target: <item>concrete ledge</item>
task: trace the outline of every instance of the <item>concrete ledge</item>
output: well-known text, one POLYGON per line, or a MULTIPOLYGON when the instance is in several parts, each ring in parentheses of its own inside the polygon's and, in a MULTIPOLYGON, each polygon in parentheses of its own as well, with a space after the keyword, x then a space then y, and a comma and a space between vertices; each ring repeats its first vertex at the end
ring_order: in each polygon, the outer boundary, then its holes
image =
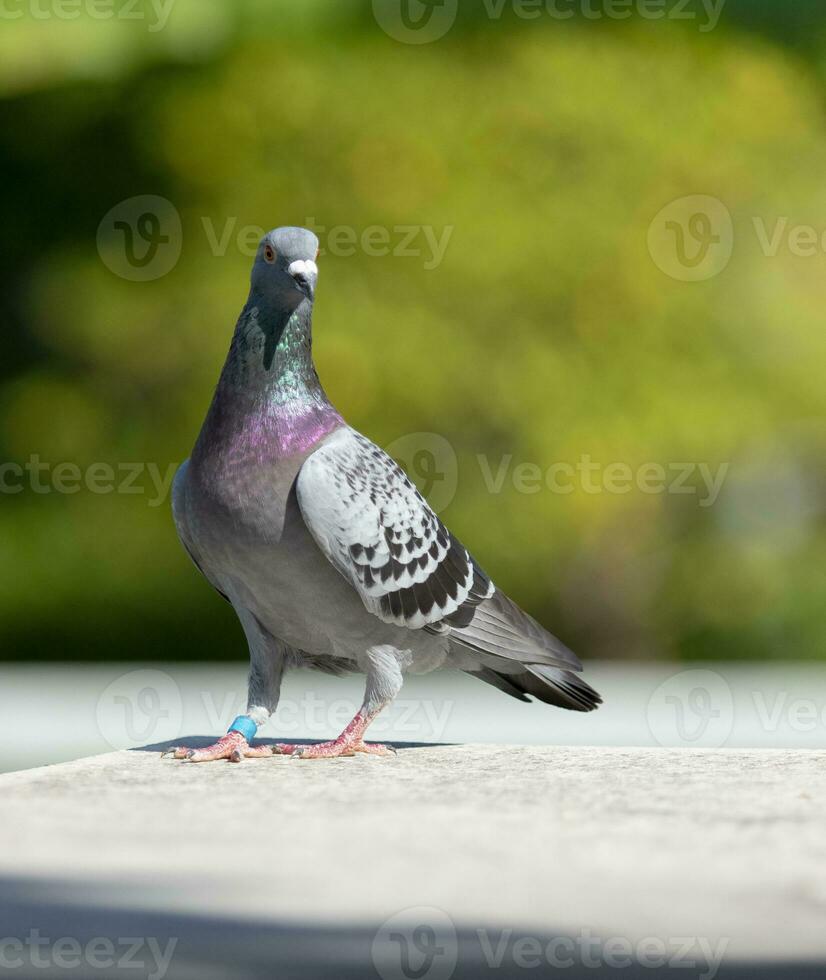
MULTIPOLYGON (((826 752, 466 746, 402 747, 395 759, 356 758, 307 762, 284 758, 193 765, 160 758, 156 746, 0 776, 0 868, 4 937, 29 924, 76 935, 123 935, 127 924, 176 934, 182 945, 166 976, 260 976, 261 961, 282 963, 284 976, 334 976, 399 976, 373 950, 385 920, 410 909, 460 952, 451 977, 478 976, 503 935, 538 940, 571 936, 578 951, 587 937, 631 946, 634 963, 651 939, 673 946, 687 937, 724 952, 719 977, 804 976, 826 957, 826 831, 826 752), (239 943, 251 928, 259 941, 239 943), (321 958, 298 955, 314 947, 321 958)), ((492 976, 525 976, 508 951, 492 976)), ((698 958, 697 970, 680 970, 680 977, 708 976, 698 958)), ((576 957, 564 977, 579 977, 576 957)), ((660 972, 649 965, 640 975, 653 978, 660 972)))

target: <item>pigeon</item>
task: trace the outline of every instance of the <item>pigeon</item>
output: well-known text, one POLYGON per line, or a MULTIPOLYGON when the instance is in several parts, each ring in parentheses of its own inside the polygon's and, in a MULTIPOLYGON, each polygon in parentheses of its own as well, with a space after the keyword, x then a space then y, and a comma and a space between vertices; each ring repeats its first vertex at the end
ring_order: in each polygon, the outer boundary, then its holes
POLYGON ((284 755, 305 759, 393 754, 392 747, 363 741, 368 724, 399 694, 405 674, 444 667, 462 670, 522 701, 533 699, 575 711, 589 711, 601 704, 601 696, 577 675, 582 668, 577 656, 502 592, 459 540, 451 534, 400 466, 382 449, 347 424, 325 394, 313 363, 311 326, 318 276, 318 238, 307 229, 283 226, 263 236, 254 259, 249 296, 239 318, 214 395, 190 458, 181 465, 173 481, 173 517, 182 545, 208 582, 231 604, 244 630, 250 657, 247 709, 213 745, 197 749, 181 746, 170 750, 174 757, 193 762, 284 755), (317 744, 252 744, 256 731, 276 709, 285 669, 305 666, 335 674, 358 671, 366 675, 364 702, 337 739, 317 744))

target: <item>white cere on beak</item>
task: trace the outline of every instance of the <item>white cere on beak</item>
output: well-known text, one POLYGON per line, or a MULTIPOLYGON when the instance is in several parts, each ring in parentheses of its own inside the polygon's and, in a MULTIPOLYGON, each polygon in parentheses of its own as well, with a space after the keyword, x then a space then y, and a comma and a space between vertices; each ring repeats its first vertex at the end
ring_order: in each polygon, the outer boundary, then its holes
POLYGON ((302 275, 306 278, 311 279, 317 276, 318 272, 318 268, 315 262, 311 260, 295 260, 288 267, 288 272, 291 276, 302 275))

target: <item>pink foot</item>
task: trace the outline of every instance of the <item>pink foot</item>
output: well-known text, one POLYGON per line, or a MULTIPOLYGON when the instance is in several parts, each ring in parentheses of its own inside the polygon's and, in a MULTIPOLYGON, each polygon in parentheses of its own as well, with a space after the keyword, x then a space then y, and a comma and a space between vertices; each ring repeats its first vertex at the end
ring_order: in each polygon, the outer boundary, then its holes
POLYGON ((379 711, 365 712, 362 708, 337 739, 309 746, 302 746, 281 744, 276 747, 279 752, 301 759, 315 759, 351 756, 361 753, 382 756, 396 755, 395 750, 391 746, 364 742, 363 735, 370 722, 379 711))
POLYGON ((305 759, 332 758, 365 754, 380 756, 393 756, 397 752, 389 745, 363 742, 363 735, 370 722, 378 712, 377 708, 369 713, 360 711, 337 739, 315 745, 305 746, 286 743, 278 743, 252 747, 239 731, 232 730, 211 745, 203 749, 180 747, 165 751, 162 755, 173 754, 175 758, 193 762, 202 762, 226 759, 232 762, 240 762, 243 758, 268 757, 275 755, 288 755, 294 758, 305 759))
POLYGON ((202 749, 194 749, 183 746, 167 750, 162 753, 162 757, 171 754, 177 759, 181 759, 191 762, 205 762, 226 759, 231 762, 240 762, 244 758, 267 757, 278 754, 278 747, 273 745, 251 746, 240 732, 232 731, 221 737, 213 744, 202 749))
POLYGON ((388 745, 373 743, 366 743, 360 740, 354 740, 341 737, 335 740, 309 746, 291 745, 279 745, 278 749, 284 753, 303 760, 310 759, 335 758, 355 755, 360 753, 381 756, 392 756, 396 754, 395 749, 388 745))

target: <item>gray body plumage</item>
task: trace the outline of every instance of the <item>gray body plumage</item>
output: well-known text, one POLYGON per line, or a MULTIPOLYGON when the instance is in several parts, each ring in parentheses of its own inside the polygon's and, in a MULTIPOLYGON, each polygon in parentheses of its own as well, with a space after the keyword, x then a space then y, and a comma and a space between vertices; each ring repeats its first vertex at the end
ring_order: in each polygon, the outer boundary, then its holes
POLYGON ((276 707, 283 668, 302 663, 328 671, 362 670, 367 676, 366 706, 380 706, 397 694, 404 674, 448 666, 471 672, 511 695, 527 701, 526 694, 575 710, 591 710, 600 697, 573 672, 582 669, 576 656, 507 598, 439 520, 400 468, 384 452, 345 423, 324 394, 312 364, 310 322, 315 284, 316 237, 301 229, 281 229, 265 237, 253 268, 251 295, 241 315, 213 401, 190 459, 178 470, 173 489, 173 512, 181 542, 206 578, 232 604, 245 630, 251 653, 249 713, 259 724, 276 707))

